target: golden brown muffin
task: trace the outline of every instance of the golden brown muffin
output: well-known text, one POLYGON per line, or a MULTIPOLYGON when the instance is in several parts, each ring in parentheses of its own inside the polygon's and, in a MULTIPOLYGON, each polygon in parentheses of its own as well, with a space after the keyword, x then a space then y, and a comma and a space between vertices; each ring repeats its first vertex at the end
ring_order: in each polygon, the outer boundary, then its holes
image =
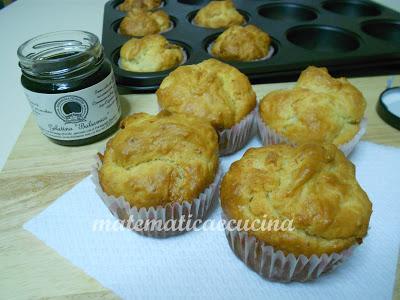
POLYGON ((367 195, 358 184, 355 177, 355 167, 336 146, 329 144, 322 145, 316 144, 306 144, 296 147, 281 144, 267 147, 249 149, 241 159, 233 163, 223 180, 221 188, 221 205, 224 212, 229 219, 244 222, 249 219, 250 223, 256 220, 293 220, 294 231, 254 230, 247 233, 282 251, 286 254, 292 253, 297 256, 302 254, 306 256, 337 253, 361 242, 367 233, 372 207, 367 195))
POLYGON ((163 36, 159 34, 154 35, 148 35, 141 38, 132 38, 123 45, 120 51, 120 67, 125 70, 137 72, 153 72, 166 70, 175 67, 184 61, 184 50, 179 46, 171 43, 163 36))
POLYGON ((181 66, 169 74, 162 82, 156 93, 160 107, 173 112, 180 112, 198 116, 206 119, 211 122, 216 129, 222 129, 229 128, 238 123, 256 107, 256 96, 248 79, 245 75, 235 68, 229 65, 214 59, 208 59, 196 65, 181 66))
POLYGON ((127 12, 134 8, 139 8, 149 10, 160 7, 162 2, 161 0, 124 0, 124 2, 119 5, 118 9, 122 11, 127 12))
POLYGON ((219 35, 211 47, 211 54, 215 57, 226 60, 245 61, 250 61, 266 57, 270 48, 271 40, 268 34, 257 27, 253 25, 241 26, 236 25, 229 28, 219 35))
POLYGON ((205 122, 201 119, 180 114, 173 114, 166 112, 161 112, 157 115, 152 115, 141 113, 134 114, 124 119, 121 123, 121 129, 108 143, 102 161, 102 165, 99 171, 99 181, 104 193, 118 197, 123 196, 132 206, 149 208, 150 207, 163 206, 169 203, 186 201, 190 202, 194 199, 213 182, 218 168, 218 140, 216 132, 209 123, 205 122))
POLYGON ((120 24, 119 29, 121 34, 132 36, 143 36, 151 34, 154 34, 166 31, 171 25, 169 17, 167 13, 161 10, 156 11, 152 12, 144 9, 133 9, 129 11, 120 24))
POLYGON ((229 27, 233 25, 240 25, 245 23, 245 19, 236 9, 232 1, 230 0, 222 1, 211 1, 204 7, 199 10, 193 20, 193 23, 198 26, 209 28, 225 28, 229 27))
POLYGON ((360 129, 360 123, 364 115, 366 107, 366 103, 364 98, 360 91, 344 78, 332 78, 329 74, 326 68, 319 68, 311 66, 302 72, 295 87, 290 90, 280 90, 274 91, 266 95, 262 100, 259 107, 260 112, 260 116, 264 123, 273 129, 279 134, 297 144, 308 142, 327 143, 332 143, 338 146, 350 141, 360 129))

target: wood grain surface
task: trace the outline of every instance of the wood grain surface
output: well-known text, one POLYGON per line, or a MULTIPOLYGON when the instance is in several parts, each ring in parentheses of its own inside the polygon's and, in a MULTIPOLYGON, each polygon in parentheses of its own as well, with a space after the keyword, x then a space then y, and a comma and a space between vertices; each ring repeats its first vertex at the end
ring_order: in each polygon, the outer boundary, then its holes
MULTIPOLYGON (((0 176, 0 299, 96 299, 100 298, 109 299, 118 298, 112 292, 101 286, 98 282, 70 263, 22 228, 23 224, 43 210, 52 202, 86 176, 89 175, 90 169, 94 162, 94 155, 105 144, 105 140, 91 145, 78 147, 65 147, 54 144, 41 135, 32 116, 28 120, 0 176)), ((385 89, 387 76, 382 77, 355 78, 350 80, 363 92, 368 104, 367 112, 368 120, 368 127, 367 132, 363 139, 379 143, 400 147, 400 132, 381 121, 374 110, 379 94, 385 89)), ((123 111, 125 115, 135 112, 144 111, 151 113, 156 113, 157 109, 155 94, 138 94, 134 95, 121 96, 123 111)), ((271 90, 290 87, 292 83, 254 85, 259 99, 271 90)), ((393 297, 400 300, 399 281, 399 267, 393 297)), ((396 82, 400 83, 400 77, 396 76, 396 82)))

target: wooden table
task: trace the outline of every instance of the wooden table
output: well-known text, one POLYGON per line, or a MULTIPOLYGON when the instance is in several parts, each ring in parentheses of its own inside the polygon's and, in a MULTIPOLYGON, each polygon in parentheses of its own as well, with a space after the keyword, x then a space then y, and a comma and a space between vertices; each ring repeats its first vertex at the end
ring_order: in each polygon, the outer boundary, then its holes
MULTIPOLYGON (((0 299, 30 298, 65 298, 69 299, 88 298, 101 298, 112 299, 117 298, 114 294, 77 268, 22 228, 23 224, 43 210, 52 202, 82 179, 89 174, 95 153, 104 145, 105 141, 83 147, 64 147, 49 142, 39 131, 32 116, 28 120, 0 176, 0 299)), ((379 95, 385 88, 387 76, 381 77, 355 78, 350 80, 363 92, 368 104, 367 112, 368 120, 368 127, 367 132, 363 139, 379 143, 400 147, 400 132, 385 124, 377 115, 375 111, 375 105, 379 95)), ((153 113, 157 111, 155 94, 137 95, 121 96, 122 105, 124 114, 142 111, 153 113)), ((290 87, 292 83, 254 85, 258 99, 271 90, 290 87)), ((397 286, 394 293, 395 298, 400 298, 399 281, 399 274, 397 274, 397 286)), ((396 83, 400 82, 400 76, 396 76, 396 83)))

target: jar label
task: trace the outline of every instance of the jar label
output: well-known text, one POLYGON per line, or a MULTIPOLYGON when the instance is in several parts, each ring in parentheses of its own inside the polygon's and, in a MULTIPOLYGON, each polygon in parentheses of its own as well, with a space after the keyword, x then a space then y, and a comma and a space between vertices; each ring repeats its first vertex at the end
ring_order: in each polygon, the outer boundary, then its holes
POLYGON ((121 116, 121 110, 113 72, 111 71, 107 77, 98 83, 88 88, 67 93, 51 94, 36 93, 26 89, 24 90, 37 121, 37 123, 43 134, 51 138, 59 140, 78 140, 88 138, 104 132, 115 124, 121 116))

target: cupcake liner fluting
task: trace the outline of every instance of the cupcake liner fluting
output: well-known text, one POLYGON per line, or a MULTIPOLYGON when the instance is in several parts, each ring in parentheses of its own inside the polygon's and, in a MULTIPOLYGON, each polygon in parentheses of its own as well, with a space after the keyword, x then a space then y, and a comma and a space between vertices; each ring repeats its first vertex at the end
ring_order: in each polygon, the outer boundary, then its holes
MULTIPOLYGON (((259 136, 264 146, 273 144, 277 144, 282 143, 289 144, 295 146, 296 144, 285 137, 279 134, 273 129, 264 123, 258 111, 257 112, 255 118, 255 122, 257 127, 259 136)), ((355 147, 361 139, 364 134, 365 134, 367 125, 367 119, 365 116, 360 123, 360 128, 356 135, 348 142, 337 147, 347 156, 353 151, 355 147)))
POLYGON ((225 234, 230 247, 237 257, 245 263, 248 267, 267 280, 283 282, 299 281, 300 282, 315 280, 323 274, 333 270, 347 259, 351 254, 355 246, 349 248, 339 253, 316 255, 309 257, 303 255, 297 256, 291 253, 287 255, 271 246, 259 240, 253 236, 249 236, 246 231, 238 231, 236 228, 232 230, 225 225, 225 234))
POLYGON ((92 180, 95 185, 97 193, 110 211, 124 226, 131 230, 150 237, 158 237, 162 238, 179 234, 186 232, 196 226, 196 222, 203 220, 218 197, 219 184, 223 174, 221 165, 219 166, 213 182, 195 199, 191 201, 175 202, 167 204, 164 206, 151 207, 149 208, 132 206, 122 197, 115 197, 107 194, 103 191, 99 182, 98 171, 102 164, 101 160, 97 156, 97 162, 92 171, 92 180), (179 228, 173 227, 179 223, 179 228))
POLYGON ((219 139, 219 152, 222 156, 231 154, 243 148, 247 143, 253 134, 253 130, 254 120, 257 110, 256 108, 251 112, 237 124, 231 128, 218 131, 219 139))

